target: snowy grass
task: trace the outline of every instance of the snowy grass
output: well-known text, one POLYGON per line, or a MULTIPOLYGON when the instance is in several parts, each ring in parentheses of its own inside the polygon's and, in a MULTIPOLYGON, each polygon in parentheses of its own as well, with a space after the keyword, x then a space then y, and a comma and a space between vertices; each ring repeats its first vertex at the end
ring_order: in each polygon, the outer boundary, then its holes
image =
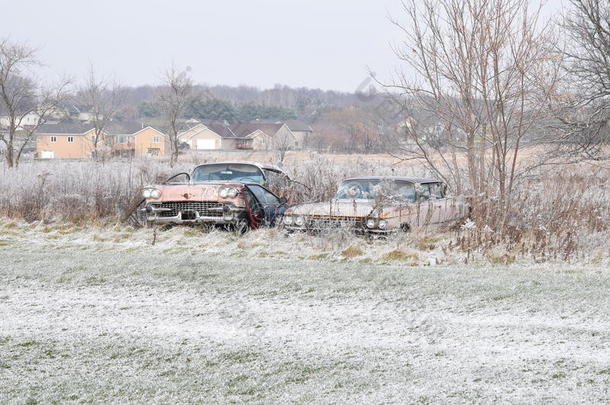
POLYGON ((396 245, 400 241, 374 241, 374 249, 366 240, 331 240, 297 235, 284 242, 272 229, 238 238, 228 233, 201 234, 190 228, 176 228, 159 233, 153 247, 150 232, 123 227, 53 224, 2 221, 0 233, 0 403, 128 402, 149 403, 450 403, 493 402, 516 403, 601 403, 609 398, 610 376, 610 276, 608 262, 587 265, 549 264, 490 264, 483 256, 467 265, 421 265, 444 241, 422 237, 420 247, 396 245))
MULTIPOLYGON (((416 264, 432 260, 443 262, 455 261, 457 251, 465 252, 468 260, 473 256, 485 256, 490 262, 506 264, 524 259, 537 262, 561 260, 569 262, 602 260, 610 254, 610 172, 606 168, 583 164, 576 166, 561 166, 539 169, 520 181, 511 197, 513 202, 510 210, 502 210, 495 198, 477 199, 470 222, 458 232, 427 230, 420 235, 411 235, 405 238, 394 238, 388 242, 398 252, 387 256, 389 260, 417 255, 409 250, 435 251, 432 259, 428 253, 410 261, 416 264), (424 248, 429 241, 432 249, 424 248)), ((111 227, 122 220, 138 200, 142 186, 163 181, 174 173, 191 170, 195 162, 183 161, 172 170, 166 163, 152 160, 102 162, 25 162, 16 170, 0 169, 0 217, 37 222, 111 227)), ((334 194, 337 182, 346 177, 371 174, 424 176, 429 175, 416 166, 393 165, 387 160, 364 159, 358 156, 336 160, 329 156, 313 155, 309 158, 288 163, 285 168, 299 184, 281 192, 294 202, 328 200, 334 194)), ((331 234, 324 240, 312 238, 298 242, 319 246, 320 251, 311 252, 311 256, 329 257, 328 250, 343 250, 361 241, 349 235, 331 234)), ((388 250, 380 249, 371 256, 365 248, 361 255, 345 253, 343 257, 351 255, 365 261, 375 261, 387 254, 388 250)), ((268 246, 263 246, 257 254, 270 255, 268 246)), ((292 252, 294 246, 284 248, 292 252)))

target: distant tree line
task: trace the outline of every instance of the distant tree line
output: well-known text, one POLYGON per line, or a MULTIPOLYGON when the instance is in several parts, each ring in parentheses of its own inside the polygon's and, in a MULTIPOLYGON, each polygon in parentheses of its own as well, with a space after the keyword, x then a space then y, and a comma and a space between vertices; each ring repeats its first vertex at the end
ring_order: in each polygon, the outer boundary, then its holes
POLYGON ((397 78, 384 85, 369 77, 351 93, 277 85, 267 90, 248 86, 211 86, 193 83, 189 73, 172 68, 162 82, 150 86, 128 87, 95 75, 92 69, 88 78, 75 89, 64 79, 51 86, 37 79, 31 68, 41 65, 32 47, 0 38, 0 149, 8 166, 15 166, 35 137, 36 128, 56 116, 57 111, 71 104, 88 113, 97 134, 101 134, 110 121, 138 120, 166 131, 174 139, 190 119, 241 122, 256 120, 284 121, 295 118, 312 127, 314 131, 308 146, 321 151, 349 153, 372 153, 387 152, 404 159, 425 161, 431 172, 442 178, 458 192, 466 190, 482 194, 494 190, 507 205, 515 183, 540 163, 524 166, 518 158, 523 147, 531 143, 553 145, 543 163, 570 156, 575 162, 584 159, 609 160, 610 124, 610 2, 606 0, 571 0, 559 24, 541 17, 539 2, 524 0, 405 0, 403 12, 393 21, 403 32, 404 44, 395 50, 400 64, 406 70, 397 69, 397 78), (21 125, 33 115, 40 117, 36 125, 21 125))
MULTIPOLYGON (((203 120, 211 120, 226 121, 230 123, 254 121, 255 120, 271 120, 284 121, 297 118, 296 113, 291 109, 279 106, 272 105, 270 106, 252 103, 236 104, 223 100, 215 98, 195 98, 189 105, 185 113, 185 118, 203 120)), ((138 104, 138 112, 141 117, 154 118, 162 115, 161 108, 154 102, 145 101, 138 104)))

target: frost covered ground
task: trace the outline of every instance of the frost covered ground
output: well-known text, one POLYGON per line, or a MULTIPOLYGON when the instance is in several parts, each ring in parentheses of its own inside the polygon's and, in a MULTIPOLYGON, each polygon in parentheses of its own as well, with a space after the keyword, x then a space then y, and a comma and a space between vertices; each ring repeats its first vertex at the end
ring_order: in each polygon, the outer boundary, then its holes
POLYGON ((610 399, 610 270, 606 259, 584 265, 516 263, 508 266, 477 260, 466 266, 458 253, 449 261, 439 253, 441 242, 418 238, 418 249, 408 250, 401 241, 375 241, 324 239, 297 235, 287 240, 273 230, 253 233, 241 238, 228 233, 205 234, 184 227, 157 233, 154 246, 152 231, 37 224, 0 221, 0 403, 102 402, 181 403, 469 403, 473 402, 536 403, 604 403, 610 399))

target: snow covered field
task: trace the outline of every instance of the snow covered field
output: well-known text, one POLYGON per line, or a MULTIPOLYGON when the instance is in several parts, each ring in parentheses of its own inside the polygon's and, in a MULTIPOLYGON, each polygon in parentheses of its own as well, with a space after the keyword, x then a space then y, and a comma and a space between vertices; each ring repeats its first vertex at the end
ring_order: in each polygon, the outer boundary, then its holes
POLYGON ((102 402, 217 403, 529 403, 598 403, 610 401, 610 271, 607 261, 584 265, 554 264, 493 265, 483 261, 468 265, 458 263, 434 265, 435 249, 422 253, 396 254, 395 241, 374 241, 376 256, 360 245, 346 249, 329 246, 325 254, 324 242, 299 238, 284 244, 268 230, 238 238, 228 233, 199 234, 187 228, 160 233, 152 247, 150 231, 82 229, 77 227, 5 222, 0 223, 0 403, 102 402))

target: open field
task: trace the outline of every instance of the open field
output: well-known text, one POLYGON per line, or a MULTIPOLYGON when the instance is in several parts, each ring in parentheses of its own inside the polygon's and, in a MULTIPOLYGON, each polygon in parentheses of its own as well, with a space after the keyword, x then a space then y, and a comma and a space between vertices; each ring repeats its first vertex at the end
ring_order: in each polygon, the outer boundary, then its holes
MULTIPOLYGON (((533 403, 603 403, 610 399, 610 270, 607 262, 586 265, 552 264, 493 265, 483 260, 470 264, 420 266, 429 258, 371 256, 364 245, 363 251, 322 249, 314 237, 265 246, 265 242, 276 241, 269 231, 238 238, 228 233, 199 234, 188 228, 159 233, 153 247, 150 232, 125 229, 79 229, 67 226, 2 222, 0 232, 0 403, 126 402, 273 403, 465 403, 476 402, 533 403), (327 251, 327 255, 309 256, 309 250, 327 251)), ((376 241, 375 251, 391 252, 393 241, 376 241)))

